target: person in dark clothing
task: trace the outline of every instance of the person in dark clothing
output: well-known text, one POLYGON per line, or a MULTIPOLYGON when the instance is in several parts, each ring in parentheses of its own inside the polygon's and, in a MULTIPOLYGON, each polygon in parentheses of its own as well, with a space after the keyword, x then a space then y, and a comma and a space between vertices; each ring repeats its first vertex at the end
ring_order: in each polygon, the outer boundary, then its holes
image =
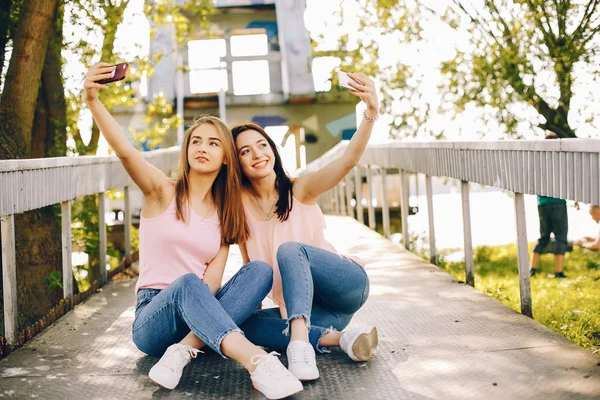
MULTIPOLYGON (((540 256, 550 241, 550 236, 553 232, 555 240, 554 242, 555 268, 555 278, 566 278, 563 272, 564 256, 569 246, 567 240, 568 226, 568 222, 566 200, 538 195, 537 197, 540 226, 540 237, 533 251, 530 273, 531 276, 535 275, 538 271, 537 267, 539 263, 540 256)), ((554 133, 548 133, 544 139, 558 139, 558 136, 554 133)))

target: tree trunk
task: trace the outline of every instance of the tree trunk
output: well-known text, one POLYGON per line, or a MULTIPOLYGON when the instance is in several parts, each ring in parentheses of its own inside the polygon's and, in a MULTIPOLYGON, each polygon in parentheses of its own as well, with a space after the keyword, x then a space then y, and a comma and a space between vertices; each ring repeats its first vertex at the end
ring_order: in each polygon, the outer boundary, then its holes
MULTIPOLYGON (((57 10, 58 0, 30 0, 24 2, 19 24, 14 33, 13 52, 8 69, 4 91, 0 100, 0 159, 10 159, 27 158, 31 156, 30 144, 32 135, 32 129, 42 73, 45 64, 49 41, 54 32, 52 23, 57 10)), ((62 267, 61 238, 60 223, 53 205, 42 209, 15 215, 15 235, 17 258, 18 328, 23 329, 47 313, 50 308, 60 296, 60 289, 50 289, 45 279, 54 271, 60 271, 62 267)), ((45 103, 48 109, 56 107, 56 97, 47 97, 45 103)), ((64 96, 64 91, 51 94, 58 97, 64 96)), ((49 61, 56 69, 56 63, 49 61)))
MULTIPOLYGON (((12 4, 12 0, 4 0, 0 2, 0 69, 3 67, 5 59, 5 53, 7 44, 9 39, 8 35, 9 31, 10 16, 10 12, 12 4)), ((0 75, 0 86, 2 83, 2 78, 0 75)))
POLYGON ((24 3, 20 23, 14 35, 13 51, 6 77, 7 83, 0 99, 0 130, 4 130, 6 134, 12 134, 25 155, 29 154, 33 122, 40 80, 44 63, 52 26, 52 22, 56 13, 58 0, 29 0, 24 3))
POLYGON ((569 110, 560 105, 558 109, 554 109, 543 105, 542 106, 538 105, 537 110, 546 119, 545 123, 539 125, 540 129, 548 130, 557 134, 559 138, 577 138, 576 134, 570 126, 567 117, 569 110))
MULTIPOLYGON (((59 222, 54 207, 50 206, 37 210, 15 215, 15 236, 17 260, 17 285, 18 329, 23 329, 43 317, 62 295, 59 289, 49 289, 45 278, 53 272, 62 268, 61 233, 59 222)), ((15 159, 24 158, 21 149, 13 138, 0 131, 0 159, 15 159)), ((0 307, 3 307, 2 278, 0 273, 0 307)), ((0 334, 4 333, 3 320, 0 334)))
POLYGON ((36 210, 15 215, 15 235, 17 259, 17 288, 18 298, 17 302, 20 330, 31 325, 48 313, 50 309, 62 296, 62 290, 57 287, 50 289, 45 278, 55 271, 62 271, 61 230, 57 211, 53 205, 36 210))
POLYGON ((63 6, 59 5, 58 17, 54 24, 53 34, 48 46, 43 70, 32 134, 31 158, 66 156, 66 129, 67 121, 65 92, 61 74, 62 64, 61 54, 62 46, 62 36, 63 6))

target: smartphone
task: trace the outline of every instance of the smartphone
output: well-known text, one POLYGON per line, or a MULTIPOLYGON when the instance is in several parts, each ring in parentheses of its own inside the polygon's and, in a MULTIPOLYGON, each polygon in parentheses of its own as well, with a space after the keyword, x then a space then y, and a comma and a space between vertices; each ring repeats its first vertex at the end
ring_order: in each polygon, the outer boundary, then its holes
POLYGON ((117 81, 122 80, 125 78, 127 69, 128 69, 128 63, 127 64, 126 62, 118 64, 112 66, 115 67, 112 77, 105 79, 100 80, 95 82, 101 84, 105 84, 117 81))
POLYGON ((338 73, 338 78, 339 84, 342 88, 343 87, 347 89, 354 90, 356 89, 349 85, 350 80, 351 81, 355 82, 351 79, 346 72, 340 71, 338 73))

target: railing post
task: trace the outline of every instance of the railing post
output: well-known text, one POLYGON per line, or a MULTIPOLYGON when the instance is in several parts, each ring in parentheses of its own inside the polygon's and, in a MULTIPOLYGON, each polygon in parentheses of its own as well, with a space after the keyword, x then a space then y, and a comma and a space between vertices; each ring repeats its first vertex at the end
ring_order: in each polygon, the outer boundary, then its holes
POLYGON ((373 187, 372 170, 372 166, 368 165, 366 169, 367 185, 367 197, 368 219, 368 224, 369 228, 375 230, 376 226, 375 215, 373 203, 374 194, 373 187))
POLYGON ((345 190, 346 201, 347 211, 347 215, 354 218, 354 213, 353 208, 351 203, 352 197, 352 191, 351 182, 349 174, 347 174, 344 178, 345 186, 344 184, 345 190))
POLYGON ((328 213, 335 215, 334 202, 333 193, 330 191, 328 191, 326 195, 328 207, 328 213))
POLYGON ((400 186, 401 208, 402 230, 403 244, 408 251, 410 243, 410 240, 408 224, 409 204, 409 189, 407 179, 407 175, 406 171, 402 170, 400 172, 400 186))
POLYGON ((429 231, 429 257, 432 264, 437 264, 437 255, 435 241, 434 213, 433 208, 432 177, 426 174, 426 192, 428 213, 429 231))
POLYGON ((387 189, 387 185, 386 168, 381 168, 382 190, 382 216, 384 236, 388 238, 391 236, 390 227, 389 202, 387 196, 388 192, 387 189))
POLYGON ((522 193, 515 193, 514 203, 515 207, 517 242, 518 270, 519 272, 519 285, 521 301, 521 311, 523 315, 533 318, 532 311, 532 304, 529 269, 528 254, 528 250, 525 209, 524 196, 522 193))
POLYGON ((107 280, 106 262, 107 248, 107 233, 105 217, 105 193, 98 193, 98 216, 99 238, 99 256, 100 280, 99 285, 102 286, 106 284, 107 280))
POLYGON ((474 265, 472 241, 471 228, 470 209, 469 186, 469 182, 465 181, 461 181, 462 208, 463 218, 464 249, 465 265, 465 282, 474 287, 474 265))
POLYGON ((334 215, 340 215, 339 195, 339 191, 337 186, 335 186, 331 191, 333 201, 334 215))
POLYGON ((16 264, 15 236, 14 221, 14 215, 10 215, 1 217, 0 223, 2 258, 3 294, 4 310, 4 324, 5 336, 8 344, 13 345, 17 345, 17 287, 16 264))
POLYGON ((346 214, 346 209, 345 198, 346 200, 344 185, 342 180, 337 186, 337 190, 340 207, 339 208, 339 214, 343 216, 347 215, 346 214))
POLYGON ((71 300, 71 304, 73 304, 73 280, 72 257, 72 243, 71 220, 71 201, 69 200, 61 203, 61 219, 62 241, 62 265, 63 297, 71 300))
POLYGON ((125 257, 126 261, 125 262, 127 267, 131 265, 132 261, 131 236, 131 226, 132 222, 131 205, 131 186, 124 186, 124 216, 123 220, 124 238, 125 257))
POLYGON ((361 167, 357 165, 354 169, 355 186, 356 208, 357 216, 357 220, 363 224, 364 224, 364 218, 362 202, 362 176, 361 167))

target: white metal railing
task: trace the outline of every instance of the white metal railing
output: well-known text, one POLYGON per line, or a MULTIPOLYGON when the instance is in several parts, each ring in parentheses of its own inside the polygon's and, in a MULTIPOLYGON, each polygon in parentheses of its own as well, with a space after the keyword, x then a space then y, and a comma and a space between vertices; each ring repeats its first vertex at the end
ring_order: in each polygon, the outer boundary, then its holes
MULTIPOLYGON (((99 260, 105 260, 107 239, 104 208, 106 191, 115 188, 124 188, 125 197, 124 226, 126 259, 131 260, 131 247, 130 228, 131 224, 130 191, 133 182, 116 156, 83 156, 40 159, 10 160, 0 161, 0 215, 5 337, 9 345, 15 345, 17 338, 17 271, 16 266, 14 214, 20 213, 55 204, 61 204, 63 277, 63 297, 73 300, 71 244, 71 200, 78 197, 97 193, 99 197, 99 260)), ((179 155, 179 148, 173 147, 144 153, 145 158, 156 167, 169 175, 176 169, 179 155)), ((107 272, 104 264, 100 262, 100 286, 107 281, 107 272)))
MULTIPOLYGON (((600 139, 566 139, 560 140, 466 142, 393 142, 369 145, 357 167, 353 169, 354 180, 348 176, 335 188, 320 197, 319 202, 325 213, 353 216, 364 224, 362 179, 366 176, 366 186, 368 225, 375 228, 373 201, 373 173, 379 174, 384 195, 380 202, 382 206, 384 235, 390 237, 389 206, 387 195, 387 173, 388 169, 399 170, 400 175, 401 211, 403 243, 406 248, 409 244, 408 221, 409 200, 408 173, 425 174, 429 226, 429 247, 431 263, 436 263, 436 253, 431 178, 435 176, 453 178, 461 181, 463 226, 466 282, 474 287, 474 267, 471 234, 469 182, 505 189, 514 193, 517 250, 522 313, 531 317, 532 311, 525 215, 524 194, 541 195, 595 204, 600 204, 600 139), (354 194, 355 206, 350 203, 354 194)), ((342 154, 348 142, 341 142, 323 156, 309 164, 301 173, 316 169, 342 154)))

